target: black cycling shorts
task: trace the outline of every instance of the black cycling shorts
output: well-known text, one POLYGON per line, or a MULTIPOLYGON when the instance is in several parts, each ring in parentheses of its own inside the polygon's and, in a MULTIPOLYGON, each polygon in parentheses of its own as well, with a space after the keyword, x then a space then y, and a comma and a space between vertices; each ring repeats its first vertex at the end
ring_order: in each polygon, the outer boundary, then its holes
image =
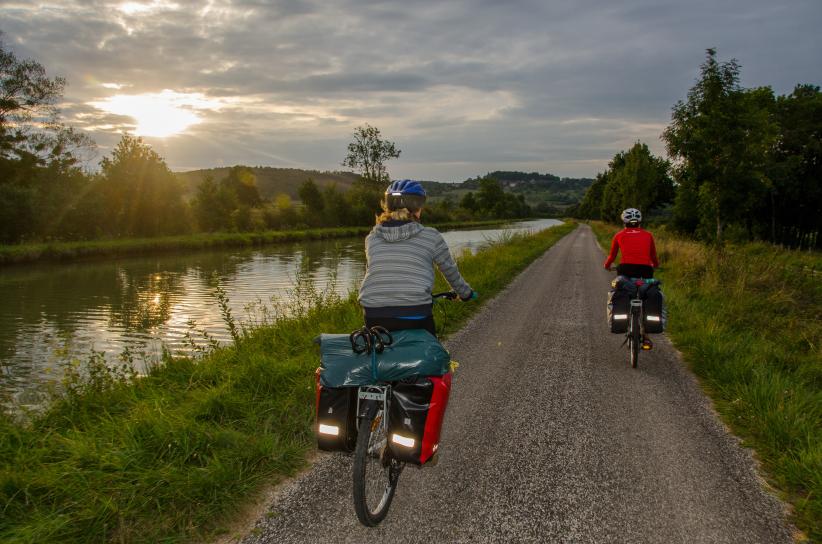
POLYGON ((433 315, 422 319, 405 319, 386 317, 369 317, 365 316, 365 325, 370 328, 374 326, 381 326, 390 331, 394 331, 408 329, 425 329, 436 337, 436 330, 433 315))
POLYGON ((637 278, 653 278, 654 272, 654 268, 648 265, 630 264, 619 264, 617 267, 617 273, 628 277, 637 278))

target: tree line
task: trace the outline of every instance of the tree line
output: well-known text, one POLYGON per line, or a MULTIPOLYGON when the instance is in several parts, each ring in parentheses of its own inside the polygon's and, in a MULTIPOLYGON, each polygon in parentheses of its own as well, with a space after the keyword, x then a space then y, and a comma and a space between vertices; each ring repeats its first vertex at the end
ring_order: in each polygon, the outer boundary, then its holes
MULTIPOLYGON (((147 237, 197 232, 242 231, 304 227, 328 227, 372 224, 380 210, 381 195, 390 181, 385 163, 401 154, 394 143, 384 139, 378 129, 367 124, 357 128, 343 164, 360 172, 360 179, 346 192, 333 185, 321 188, 309 178, 299 188, 300 203, 281 193, 268 201, 261 198, 252 168, 234 166, 223 179, 205 178, 191 195, 165 162, 148 144, 138 137, 125 134, 116 146, 100 163, 96 171, 87 167, 97 148, 90 138, 62 124, 57 107, 66 83, 63 78, 48 78, 45 68, 34 60, 20 60, 0 42, 0 244, 50 240, 78 240, 127 237, 147 237)), ((473 219, 529 217, 532 211, 523 199, 504 192, 499 182, 484 178, 481 187, 458 202, 447 198, 426 208, 425 221, 443 222, 473 219)))
POLYGON ((790 94, 776 96, 770 87, 744 88, 740 85, 740 65, 736 60, 718 62, 715 49, 708 49, 706 59, 700 67, 700 76, 683 101, 673 105, 671 122, 661 135, 671 161, 653 156, 646 145, 638 142, 630 150, 617 153, 604 173, 600 173, 572 214, 578 217, 618 222, 620 211, 627 207, 637 207, 647 216, 663 218, 677 230, 703 240, 721 243, 725 240, 763 240, 790 247, 819 249, 822 245, 822 95, 818 86, 798 84, 790 94))

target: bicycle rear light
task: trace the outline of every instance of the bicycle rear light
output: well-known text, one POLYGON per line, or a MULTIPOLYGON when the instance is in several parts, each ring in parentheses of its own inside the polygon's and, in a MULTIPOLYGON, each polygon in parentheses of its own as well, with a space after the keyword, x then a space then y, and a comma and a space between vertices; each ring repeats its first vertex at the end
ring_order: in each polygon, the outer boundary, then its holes
POLYGON ((325 434, 335 436, 339 436, 339 427, 331 425, 319 424, 318 432, 321 434, 325 434))
POLYGON ((407 437, 394 433, 392 436, 392 442, 402 446, 412 448, 415 444, 415 439, 407 437))

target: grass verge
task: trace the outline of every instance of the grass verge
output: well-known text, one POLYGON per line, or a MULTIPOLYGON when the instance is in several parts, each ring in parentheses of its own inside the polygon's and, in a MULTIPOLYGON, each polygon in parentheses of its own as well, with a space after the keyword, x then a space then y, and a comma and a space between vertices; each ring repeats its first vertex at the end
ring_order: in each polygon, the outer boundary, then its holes
MULTIPOLYGON (((127 255, 153 253, 166 251, 191 250, 226 247, 258 246, 290 242, 362 236, 369 232, 373 226, 359 226, 355 227, 344 227, 253 232, 221 233, 204 233, 175 236, 84 241, 0 245, 0 265, 4 265, 42 260, 68 260, 92 257, 112 257, 127 255)), ((454 230, 501 225, 512 221, 490 220, 432 225, 436 228, 454 230)))
MULTIPOLYGON (((240 329, 234 346, 214 350, 202 359, 171 358, 143 378, 126 383, 111 377, 102 362, 86 371, 84 379, 68 382, 64 395, 46 412, 24 425, 0 416, 0 541, 20 543, 81 542, 175 542, 200 541, 215 534, 263 485, 295 473, 306 465, 306 454, 313 449, 313 373, 319 358, 310 340, 320 332, 347 332, 361 326, 361 313, 354 299, 342 300, 310 294, 296 316, 251 330, 240 329)), ((572 222, 529 236, 513 236, 474 255, 464 254, 459 261, 461 272, 484 299, 494 295, 522 270, 577 225, 572 222)), ((448 303, 445 335, 459 328, 481 305, 448 303)))
MULTIPOLYGON (((724 420, 745 445, 755 450, 769 481, 793 506, 794 523, 814 542, 822 542, 822 318, 822 277, 822 254, 785 250, 761 243, 728 246, 720 253, 704 245, 674 236, 663 229, 655 234, 662 270, 658 275, 663 281, 670 316, 668 335, 700 380, 724 420)), ((592 226, 602 247, 607 249, 617 227, 593 221, 592 226)))

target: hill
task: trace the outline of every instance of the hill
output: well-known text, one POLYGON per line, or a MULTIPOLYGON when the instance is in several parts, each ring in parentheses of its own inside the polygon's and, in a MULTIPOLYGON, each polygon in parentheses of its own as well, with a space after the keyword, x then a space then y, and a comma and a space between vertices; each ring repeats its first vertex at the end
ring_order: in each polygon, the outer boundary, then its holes
POLYGON ((548 173, 509 171, 495 171, 474 178, 470 178, 460 183, 445 183, 429 181, 422 182, 427 191, 434 201, 442 199, 450 199, 458 202, 465 194, 479 189, 480 180, 484 178, 492 178, 498 180, 505 191, 524 195, 527 203, 543 210, 554 209, 557 213, 574 204, 578 203, 594 180, 589 178, 564 178, 548 173))
MULTIPOLYGON (((336 183, 339 190, 346 190, 360 177, 352 172, 326 172, 288 168, 262 167, 249 167, 256 176, 258 189, 262 198, 269 199, 281 193, 287 194, 293 199, 298 200, 297 190, 300 184, 311 177, 321 188, 336 183)), ((226 177, 231 167, 223 167, 176 173, 178 179, 182 180, 186 187, 189 194, 193 194, 199 184, 207 175, 212 175, 217 182, 226 177)))
MULTIPOLYGON (((479 189, 479 182, 482 178, 490 177, 500 182, 505 191, 523 195, 528 203, 539 210, 559 213, 569 206, 578 203, 593 180, 586 178, 564 178, 548 173, 508 171, 496 171, 455 183, 433 181, 421 181, 433 203, 447 198, 457 203, 466 193, 479 189)), ((298 200, 297 190, 300 184, 309 178, 313 179, 321 188, 335 183, 339 189, 344 191, 349 189, 359 176, 352 172, 334 172, 288 168, 262 167, 249 167, 255 174, 260 195, 265 199, 270 199, 281 193, 288 194, 293 200, 298 200)), ((208 174, 218 181, 226 177, 230 168, 222 167, 182 172, 176 174, 187 187, 187 192, 193 195, 197 186, 208 174)))

